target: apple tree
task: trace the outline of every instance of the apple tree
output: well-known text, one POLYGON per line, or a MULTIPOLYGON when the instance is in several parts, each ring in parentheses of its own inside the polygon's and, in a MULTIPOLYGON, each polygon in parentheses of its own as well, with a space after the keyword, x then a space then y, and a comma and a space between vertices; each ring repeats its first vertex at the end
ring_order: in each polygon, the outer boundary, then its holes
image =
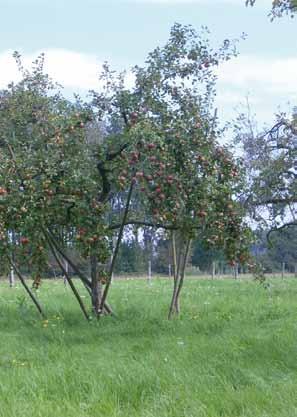
MULTIPOLYGON (((52 252, 67 278, 87 318, 88 315, 80 297, 61 261, 62 250, 54 238, 55 234, 63 235, 63 244, 69 235, 78 234, 79 250, 87 257, 95 250, 100 252, 102 262, 106 261, 108 254, 108 237, 103 220, 105 207, 104 202, 96 199, 104 192, 98 177, 98 171, 93 156, 86 145, 85 125, 90 119, 90 111, 79 103, 72 104, 62 98, 56 91, 56 87, 43 72, 43 59, 42 55, 35 63, 31 73, 22 68, 20 58, 16 53, 16 58, 23 77, 21 83, 9 85, 7 89, 1 92, 0 103, 0 124, 1 128, 0 141, 1 150, 0 155, 0 244, 2 257, 9 262, 24 283, 19 266, 26 264, 33 273, 35 287, 38 287, 42 274, 47 267, 48 249, 52 252), (12 233, 15 237, 14 242, 11 238, 12 233)), ((80 273, 81 278, 94 299, 98 287, 80 273)))
MULTIPOLYGON (((293 17, 297 10, 297 1, 295 0, 273 0, 272 2, 272 6, 270 14, 271 18, 273 19, 276 17, 280 17, 284 14, 288 14, 292 17, 293 17)), ((253 6, 256 2, 256 0, 246 0, 246 5, 248 6, 249 5, 253 6)))
MULTIPOLYGON (((106 89, 100 93, 93 92, 93 105, 97 110, 98 117, 104 120, 107 126, 116 122, 118 129, 115 143, 122 147, 121 160, 127 163, 119 172, 118 181, 123 190, 130 186, 134 189, 129 211, 125 221, 126 225, 148 226, 166 230, 172 234, 175 273, 174 274, 174 288, 169 316, 179 311, 179 298, 184 279, 186 263, 192 239, 197 236, 212 247, 223 247, 231 263, 244 262, 248 258, 246 239, 249 234, 248 228, 244 225, 242 209, 235 199, 241 170, 228 150, 218 144, 218 140, 221 134, 213 104, 215 93, 215 68, 222 61, 230 59, 236 52, 234 43, 226 39, 218 50, 212 50, 203 33, 198 33, 191 27, 177 24, 172 28, 169 40, 163 48, 157 48, 149 54, 145 67, 134 66, 135 87, 131 89, 124 88, 123 77, 116 77, 107 66, 101 77, 106 81, 106 89)), ((103 300, 109 290, 110 276, 104 291, 103 300)), ((116 229, 120 224, 111 224, 111 228, 116 229)))
POLYGON ((258 131, 255 121, 245 114, 240 114, 235 126, 235 141, 242 149, 243 161, 246 174, 246 184, 242 198, 251 216, 257 223, 258 227, 261 227, 268 232, 268 237, 273 232, 277 232, 289 227, 295 227, 297 223, 296 219, 297 187, 296 159, 297 155, 297 140, 296 115, 289 116, 284 114, 277 114, 274 126, 269 129, 258 131))
POLYGON ((218 143, 221 133, 213 103, 215 92, 215 67, 236 53, 234 43, 226 39, 218 50, 213 50, 203 33, 197 33, 192 27, 175 24, 164 47, 159 47, 149 54, 144 67, 134 67, 132 71, 135 81, 131 88, 126 87, 123 75, 115 75, 106 64, 102 75, 104 87, 99 93, 93 92, 92 103, 69 103, 57 92, 56 88, 42 70, 42 58, 36 62, 32 72, 23 71, 19 56, 16 57, 23 75, 23 81, 2 91, 0 105, 0 163, 0 246, 1 254, 22 276, 18 265, 25 263, 31 266, 37 286, 47 262, 47 254, 50 250, 69 282, 86 318, 89 314, 61 260, 66 260, 82 281, 90 294, 93 311, 97 317, 110 310, 107 301, 112 274, 125 226, 160 228, 171 234, 174 259, 174 285, 169 315, 179 312, 179 299, 184 280, 186 264, 192 239, 197 236, 212 247, 224 249, 231 263, 247 260, 247 237, 249 232, 243 221, 244 214, 236 198, 241 170, 229 151, 218 143), (85 276, 66 250, 71 244, 91 265, 90 277, 85 276), (104 126, 98 139, 94 126, 104 126), (12 232, 16 239, 10 240, 12 232))

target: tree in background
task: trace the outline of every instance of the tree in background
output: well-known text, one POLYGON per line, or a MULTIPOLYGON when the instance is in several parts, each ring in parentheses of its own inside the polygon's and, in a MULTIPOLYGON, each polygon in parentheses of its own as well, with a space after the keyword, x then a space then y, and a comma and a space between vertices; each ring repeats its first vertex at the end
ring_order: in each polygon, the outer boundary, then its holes
POLYGON ((269 130, 258 132, 255 122, 248 112, 239 116, 235 125, 235 141, 236 145, 241 145, 241 149, 243 153, 243 162, 246 173, 246 187, 242 196, 244 203, 249 209, 251 215, 256 221, 258 225, 271 233, 278 230, 289 227, 296 226, 297 180, 296 166, 297 152, 297 131, 296 126, 297 120, 295 114, 290 118, 283 114, 277 116, 275 125, 269 130))
MULTIPOLYGON (((280 17, 284 14, 287 14, 293 17, 297 10, 297 1, 295 0, 273 0, 272 3, 272 8, 270 14, 271 18, 273 19, 276 17, 280 17)), ((253 6, 256 2, 256 0, 246 0, 246 5, 248 6, 249 5, 253 6)))
POLYGON ((297 272, 297 230, 296 226, 285 229, 278 233, 271 234, 269 242, 267 240, 267 231, 263 230, 256 231, 256 240, 252 247, 252 251, 256 257, 257 261, 261 263, 266 273, 267 272, 279 272, 285 269, 287 272, 297 272))
POLYGON ((211 271, 214 261, 217 265, 217 270, 222 269, 218 266, 226 265, 226 261, 223 250, 219 250, 208 248, 201 242, 198 240, 194 243, 193 250, 192 261, 192 265, 198 267, 202 271, 211 271))
MULTIPOLYGON (((297 221, 297 188, 296 184, 297 174, 296 168, 297 148, 297 116, 295 110, 290 118, 284 114, 279 114, 273 127, 265 132, 256 133, 255 126, 249 115, 242 115, 239 130, 237 137, 243 146, 245 158, 245 165, 251 175, 248 187, 248 198, 247 202, 255 219, 260 221, 268 237, 270 254, 275 251, 274 258, 279 260, 280 255, 283 263, 286 256, 284 252, 291 253, 291 242, 296 253, 296 243, 293 238, 290 243, 286 238, 296 231, 297 221), (277 235, 273 232, 283 232, 277 235)), ((289 14, 293 18, 297 10, 297 0, 274 0, 272 3, 271 18, 280 17, 284 14, 289 14)), ((246 5, 254 5, 257 0, 246 0, 246 5)), ((269 264, 272 264, 267 251, 264 255, 269 264)), ((289 254, 289 259, 285 262, 293 262, 289 254)))

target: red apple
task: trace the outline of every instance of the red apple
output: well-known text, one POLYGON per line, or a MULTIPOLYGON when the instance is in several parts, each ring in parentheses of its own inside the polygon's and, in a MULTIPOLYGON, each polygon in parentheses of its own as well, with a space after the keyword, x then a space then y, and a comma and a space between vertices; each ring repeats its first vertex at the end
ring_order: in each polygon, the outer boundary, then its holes
POLYGON ((21 237, 20 239, 20 243, 23 245, 25 245, 29 243, 29 239, 26 237, 21 237))
POLYGON ((198 211, 197 215, 202 218, 206 217, 207 213, 203 210, 199 210, 201 211, 198 211))
POLYGON ((153 150, 151 149, 155 149, 156 145, 154 143, 150 143, 147 145, 148 149, 153 150))

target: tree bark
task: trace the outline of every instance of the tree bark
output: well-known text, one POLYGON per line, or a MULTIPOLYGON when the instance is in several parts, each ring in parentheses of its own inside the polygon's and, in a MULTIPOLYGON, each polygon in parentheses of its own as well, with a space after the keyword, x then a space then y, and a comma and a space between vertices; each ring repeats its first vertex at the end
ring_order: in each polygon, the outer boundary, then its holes
POLYGON ((96 255, 92 254, 90 259, 91 271, 91 275, 92 289, 91 287, 92 295, 92 308, 95 315, 98 318, 101 312, 100 308, 101 304, 102 294, 102 285, 99 281, 98 260, 96 255))

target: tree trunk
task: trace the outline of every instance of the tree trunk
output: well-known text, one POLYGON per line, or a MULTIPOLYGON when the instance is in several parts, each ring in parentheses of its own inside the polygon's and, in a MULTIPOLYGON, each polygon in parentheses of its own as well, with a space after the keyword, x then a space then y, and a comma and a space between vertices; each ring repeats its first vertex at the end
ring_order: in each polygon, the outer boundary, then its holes
POLYGON ((187 242, 184 243, 185 249, 180 272, 180 277, 176 294, 175 301, 176 310, 176 314, 179 314, 180 310, 180 295, 183 285, 185 276, 185 272, 188 260, 191 244, 192 240, 188 238, 187 242))
POLYGON ((175 301, 177 301, 175 299, 177 288, 178 282, 179 268, 180 264, 181 256, 182 245, 180 243, 179 254, 178 258, 177 260, 176 239, 176 234, 173 230, 171 239, 172 245, 172 250, 173 270, 173 276, 174 282, 173 293, 171 302, 169 310, 168 319, 170 319, 173 313, 177 312, 178 306, 175 301))
POLYGON ((50 230, 43 228, 42 229, 45 237, 47 241, 49 238, 52 244, 56 250, 62 257, 65 261, 67 261, 69 265, 82 281, 86 287, 90 288, 91 287, 91 283, 82 273, 77 266, 70 258, 66 253, 61 247, 57 241, 53 234, 50 230))
POLYGON ((175 297, 174 306, 173 313, 177 315, 180 313, 180 306, 179 297, 177 296, 175 297))
POLYGON ((68 269, 67 271, 64 266, 63 261, 59 259, 59 255, 56 251, 50 239, 47 239, 50 249, 63 274, 68 283, 69 283, 70 287, 74 294, 86 319, 89 320, 89 316, 84 305, 82 300, 76 288, 73 283, 71 278, 68 273, 68 269))
MULTIPOLYGON (((171 319, 172 315, 174 314, 178 315, 180 311, 180 295, 184 280, 186 267, 189 253, 191 244, 191 238, 186 241, 182 238, 180 241, 180 247, 178 259, 177 264, 174 269, 174 286, 172 298, 168 315, 168 319, 171 319)), ((176 242, 175 243, 175 236, 172 241, 173 243, 173 254, 177 253, 175 248, 176 242)), ((172 257, 176 259, 175 255, 172 257)))
POLYGON ((92 308, 94 313, 96 317, 100 317, 99 316, 101 312, 100 308, 102 297, 102 285, 99 279, 98 260, 96 255, 92 253, 90 261, 91 267, 91 277, 92 289, 91 287, 92 296, 91 294, 92 300, 92 308))
MULTIPOLYGON (((77 266, 70 258, 62 249, 55 238, 53 234, 47 229, 43 228, 43 232, 45 237, 49 244, 52 250, 57 251, 57 254, 61 254, 62 259, 61 263, 58 258, 57 261, 65 276, 66 276, 65 269, 63 265, 63 259, 69 265, 82 281, 91 298, 92 305, 93 307, 93 299, 96 297, 93 297, 92 285, 92 281, 89 280, 80 270, 77 266)), ((105 300, 102 312, 109 314, 114 314, 112 309, 105 300)), ((102 285, 99 281, 97 290, 99 294, 97 298, 101 301, 102 285)), ((68 270, 67 273, 68 276, 68 270)))

